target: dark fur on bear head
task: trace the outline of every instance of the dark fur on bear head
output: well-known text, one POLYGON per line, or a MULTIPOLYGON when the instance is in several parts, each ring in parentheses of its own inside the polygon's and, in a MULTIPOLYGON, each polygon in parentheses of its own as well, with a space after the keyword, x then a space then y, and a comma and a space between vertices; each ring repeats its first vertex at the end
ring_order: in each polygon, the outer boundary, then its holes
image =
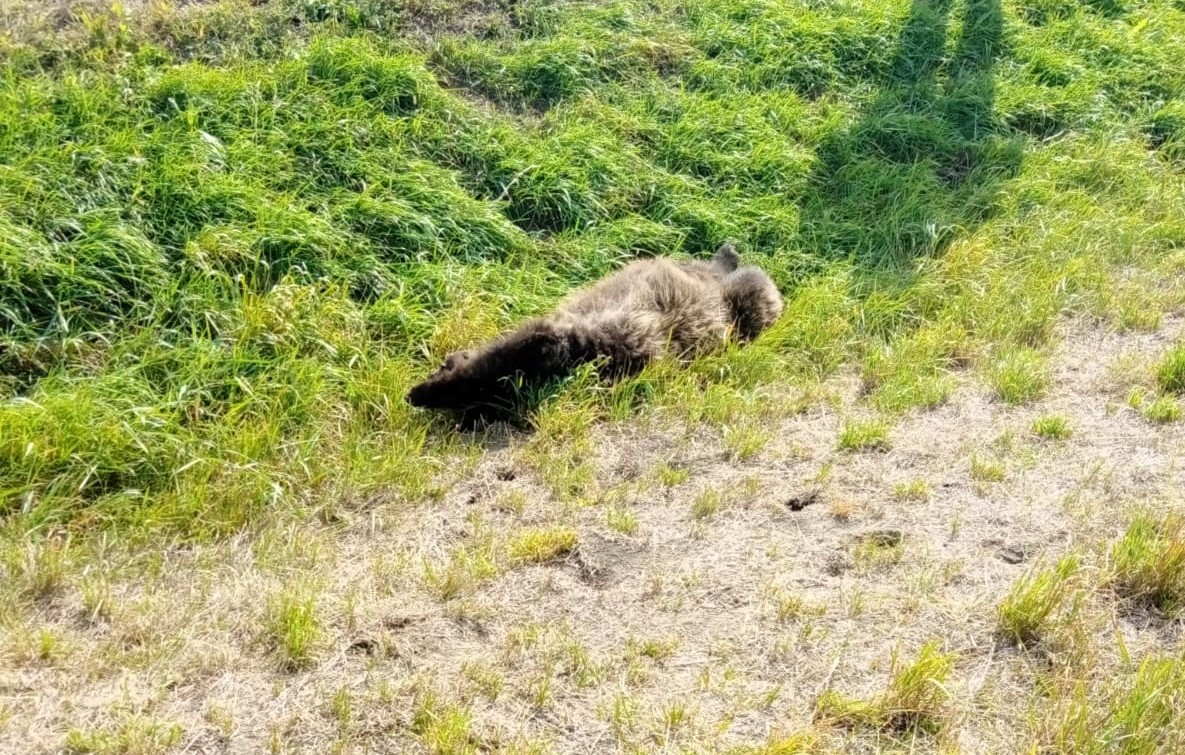
POLYGON ((453 409, 484 405, 508 405, 514 401, 520 382, 560 374, 570 363, 570 339, 553 324, 543 320, 534 320, 481 348, 455 352, 447 356, 441 367, 428 378, 408 391, 407 400, 413 406, 432 409, 453 409))

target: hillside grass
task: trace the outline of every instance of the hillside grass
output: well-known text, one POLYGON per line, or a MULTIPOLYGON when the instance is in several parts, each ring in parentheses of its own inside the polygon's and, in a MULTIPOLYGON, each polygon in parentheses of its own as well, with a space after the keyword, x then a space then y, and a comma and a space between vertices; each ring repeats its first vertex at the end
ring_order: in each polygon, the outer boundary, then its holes
POLYGON ((1042 355, 1058 317, 1068 312, 1144 322, 1177 303, 1185 252, 1185 10, 1169 0, 1125 4, 995 0, 786 4, 769 0, 412 3, 396 9, 363 0, 78 5, 74 17, 6 3, 0 88, 0 512, 15 530, 102 529, 200 539, 230 534, 272 510, 305 512, 391 488, 410 501, 440 494, 479 443, 404 405, 403 392, 447 351, 492 334, 638 254, 704 255, 728 238, 771 272, 788 297, 787 317, 754 347, 701 361, 689 373, 660 367, 608 392, 580 379, 552 400, 585 408, 558 414, 565 438, 590 422, 662 410, 711 426, 780 409, 782 389, 808 385, 852 361, 863 364, 872 404, 891 414, 944 402, 949 372, 975 363, 1006 401, 1024 401, 1040 390, 1042 355))

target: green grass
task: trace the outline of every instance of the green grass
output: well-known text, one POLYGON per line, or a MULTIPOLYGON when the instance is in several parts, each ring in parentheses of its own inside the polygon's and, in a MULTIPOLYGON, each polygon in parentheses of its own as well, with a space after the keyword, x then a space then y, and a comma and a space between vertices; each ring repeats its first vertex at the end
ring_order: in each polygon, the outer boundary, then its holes
POLYGON ((932 641, 925 644, 913 660, 905 660, 894 654, 889 682, 884 691, 869 699, 850 699, 837 692, 829 690, 820 696, 816 706, 816 718, 832 724, 851 727, 870 727, 900 731, 937 732, 944 723, 948 697, 946 683, 952 671, 956 657, 953 653, 942 653, 937 642, 932 641))
POLYGON ((1052 751, 1102 755, 1106 753, 1149 753, 1177 751, 1185 742, 1178 725, 1185 712, 1182 693, 1185 689, 1185 663, 1178 657, 1149 656, 1117 676, 1092 684, 1078 683, 1069 692, 1060 710, 1042 722, 1042 744, 1052 751))
POLYGON ((1143 416, 1149 421, 1156 424, 1164 424, 1178 421, 1181 416, 1181 408, 1177 401, 1171 396, 1159 396, 1145 404, 1142 409, 1143 416))
POLYGON ((174 724, 166 725, 141 716, 129 715, 115 727, 94 730, 72 729, 68 732, 65 741, 65 751, 74 755, 122 755, 134 753, 138 755, 153 755, 167 753, 180 741, 184 733, 182 727, 174 724))
POLYGON ((551 527, 553 528, 529 529, 518 534, 508 543, 508 551, 512 560, 521 563, 541 563, 561 557, 571 552, 577 546, 577 535, 574 530, 564 527, 551 527))
POLYGON ((1176 512, 1160 517, 1151 512, 1142 512, 1134 518, 1123 535, 1113 546, 1110 553, 1111 579, 1117 591, 1125 597, 1148 602, 1162 610, 1176 612, 1185 602, 1185 517, 1176 512))
MULTIPOLYGON (((1148 280, 1169 279, 1185 241, 1182 110, 1185 99, 1185 12, 1171 0, 1151 0, 1110 15, 1093 7, 970 0, 968 5, 901 1, 795 5, 759 0, 607 0, 580 7, 530 0, 471 19, 471 4, 276 1, 259 5, 227 1, 138 8, 93 3, 87 16, 64 21, 33 4, 13 15, 0 52, 0 392, 0 513, 27 531, 56 526, 215 539, 254 525, 268 511, 304 513, 375 489, 393 489, 408 503, 439 497, 477 452, 472 442, 402 403, 404 391, 448 350, 494 333, 637 254, 704 255, 728 237, 769 270, 788 296, 785 319, 757 343, 680 370, 656 368, 611 392, 570 384, 592 422, 657 409, 728 430, 736 458, 756 455, 766 440, 756 424, 782 389, 807 387, 852 361, 861 364, 871 406, 887 414, 940 405, 951 394, 954 372, 975 362, 1006 402, 1035 399, 1049 382, 1043 352, 1059 316, 1158 300, 1117 276, 1138 267, 1148 280), (430 47, 403 33, 410 26, 430 30, 430 47)), ((572 446, 543 443, 535 464, 565 496, 583 498, 596 486, 572 446)))
POLYGON ((1068 438, 1072 435, 1072 431, 1067 420, 1061 415, 1048 415, 1033 421, 1032 430, 1039 438, 1054 440, 1063 440, 1068 438))
POLYGON ((324 635, 323 624, 316 611, 315 596, 298 587, 290 586, 272 596, 267 607, 265 619, 266 634, 275 648, 285 667, 295 670, 306 668, 314 663, 324 635))
POLYGON ((998 397, 1008 404, 1017 405, 1034 401, 1043 395, 1049 383, 1048 369, 1042 355, 1034 349, 1025 347, 1006 350, 990 366, 988 372, 988 380, 998 397))
POLYGON ((970 462, 970 478, 979 482, 1002 482, 1006 476, 1006 469, 1002 462, 977 455, 973 455, 970 462))
POLYGON ((838 447, 842 450, 850 451, 873 450, 883 450, 889 448, 888 424, 880 419, 870 419, 868 420, 850 420, 846 422, 841 430, 838 441, 838 447))
POLYGON ((1185 393, 1185 346, 1175 346, 1166 353, 1156 367, 1155 376, 1158 387, 1166 393, 1179 394, 1185 393))
POLYGON ((1034 568, 1016 580, 1008 594, 997 608, 997 617, 1001 633, 1010 641, 1023 646, 1037 642, 1044 637, 1057 615, 1073 595, 1076 588, 1075 579, 1080 567, 1080 559, 1073 554, 1059 560, 1055 566, 1034 568))

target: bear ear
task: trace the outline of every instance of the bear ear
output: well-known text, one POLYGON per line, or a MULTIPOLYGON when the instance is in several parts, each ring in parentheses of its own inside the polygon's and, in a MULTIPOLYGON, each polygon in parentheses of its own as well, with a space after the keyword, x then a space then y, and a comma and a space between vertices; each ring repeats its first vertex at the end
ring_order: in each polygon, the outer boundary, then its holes
POLYGON ((732 242, 726 242, 718 248, 713 257, 713 262, 720 266, 727 272, 735 271, 739 267, 740 258, 735 246, 732 242))

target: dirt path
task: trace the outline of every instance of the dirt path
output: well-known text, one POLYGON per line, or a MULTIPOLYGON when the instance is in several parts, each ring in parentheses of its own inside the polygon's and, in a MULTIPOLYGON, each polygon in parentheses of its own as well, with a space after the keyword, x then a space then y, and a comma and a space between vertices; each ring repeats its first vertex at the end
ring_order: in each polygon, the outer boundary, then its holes
MULTIPOLYGON (((1185 427, 1150 424, 1128 406, 1121 368, 1151 361, 1181 334, 1185 323, 1174 318, 1155 334, 1116 334, 1080 324, 1063 333, 1047 398, 1028 407, 1006 408, 968 373, 947 405, 902 419, 890 432, 890 449, 855 453, 835 450, 842 419, 866 411, 854 403, 859 386, 850 376, 833 381, 837 401, 782 420, 767 448, 748 461, 731 461, 717 439, 649 428, 607 427, 597 431, 598 463, 609 501, 587 507, 555 501, 523 462, 521 437, 487 453, 472 476, 437 504, 413 509, 381 502, 349 511, 342 522, 286 524, 259 536, 186 552, 118 555, 71 579, 70 588, 18 622, 0 649, 0 703, 9 723, 0 726, 0 752, 55 752, 68 734, 104 732, 200 753, 419 751, 465 752, 464 746, 566 752, 717 750, 809 726, 817 695, 828 688, 861 697, 884 687, 894 650, 909 656, 931 638, 959 655, 950 687, 952 722, 930 746, 967 753, 1019 751, 1031 733, 1028 720, 1041 660, 1002 645, 994 638, 995 607, 1014 579, 1036 561, 1114 538, 1129 505, 1179 501, 1185 427), (303 671, 281 669, 265 633, 267 598, 283 586, 313 595, 325 632, 317 662, 303 671), (577 550, 550 563, 483 570, 483 554, 498 553, 512 533, 550 525, 575 528, 577 550), (1035 418, 1054 413, 1065 416, 1074 435, 1063 441, 1040 440, 1030 429, 1035 418), (111 575, 105 608, 87 612, 87 580, 106 569, 111 575), (58 640, 57 650, 38 651, 45 631, 58 640)), ((1114 617, 1097 631, 1123 634, 1131 653, 1180 643, 1180 625, 1114 617)), ((840 745, 848 751, 876 750, 879 736, 865 732, 840 745)))

